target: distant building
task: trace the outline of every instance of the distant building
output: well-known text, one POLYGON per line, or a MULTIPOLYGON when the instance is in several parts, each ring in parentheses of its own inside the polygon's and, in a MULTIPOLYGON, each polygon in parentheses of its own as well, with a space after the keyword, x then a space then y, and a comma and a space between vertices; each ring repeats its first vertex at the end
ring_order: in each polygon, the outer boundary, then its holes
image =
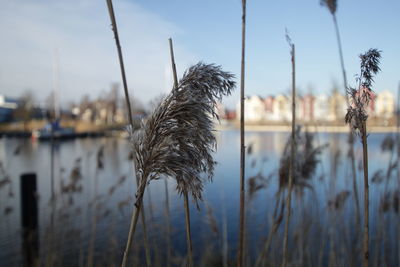
POLYGON ((308 94, 304 96, 303 96, 300 101, 300 111, 299 116, 300 120, 306 121, 313 121, 314 119, 314 112, 315 98, 313 95, 309 94, 308 94))
POLYGON ((275 98, 273 105, 273 119, 276 121, 286 121, 291 119, 291 109, 290 105, 289 98, 284 95, 277 95, 275 98))
POLYGON ((347 105, 345 97, 341 94, 336 91, 335 90, 329 98, 329 104, 328 102, 329 110, 329 120, 334 121, 344 121, 345 115, 347 111, 347 105))
MULTIPOLYGON (((263 99, 259 96, 252 96, 250 97, 245 99, 244 116, 245 121, 250 122, 260 122, 264 120, 265 118, 265 107, 263 99)), ((240 103, 239 101, 236 108, 237 112, 236 113, 240 115, 241 114, 240 109, 240 103)))
POLYGON ((316 96, 314 102, 314 119, 317 121, 326 121, 330 119, 329 116, 329 104, 328 97, 325 95, 318 95, 319 96, 316 96))
POLYGON ((384 118, 388 118, 392 117, 395 111, 395 102, 393 94, 389 91, 386 90, 381 92, 377 95, 375 106, 376 114, 376 116, 384 118))
POLYGON ((273 109, 275 100, 274 96, 269 96, 264 99, 265 111, 265 119, 269 121, 273 120, 274 119, 273 114, 273 109))
POLYGON ((0 123, 9 122, 13 120, 13 114, 14 110, 18 107, 18 100, 5 97, 4 95, 0 95, 0 123))
MULTIPOLYGON (((347 102, 344 96, 336 90, 329 96, 323 94, 315 96, 311 94, 307 94, 301 97, 296 96, 296 119, 302 122, 318 121, 323 122, 333 121, 338 122, 344 122, 344 118, 347 112, 347 102)), ((267 96, 265 99, 257 95, 245 98, 245 121, 250 123, 265 122, 280 122, 291 121, 292 117, 292 101, 290 96, 280 94, 276 96, 267 96)), ((382 118, 388 118, 394 115, 395 109, 395 101, 392 93, 388 91, 384 91, 377 96, 369 91, 370 97, 370 101, 366 111, 371 116, 382 118)), ((235 108, 239 117, 240 115, 240 101, 235 108)))

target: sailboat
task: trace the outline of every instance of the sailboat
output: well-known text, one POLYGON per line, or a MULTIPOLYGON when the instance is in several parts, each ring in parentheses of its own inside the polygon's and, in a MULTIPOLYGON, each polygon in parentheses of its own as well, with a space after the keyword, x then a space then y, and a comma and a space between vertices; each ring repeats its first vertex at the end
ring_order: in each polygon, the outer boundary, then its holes
POLYGON ((61 127, 60 122, 60 110, 59 99, 58 94, 59 96, 58 79, 58 52, 59 51, 55 50, 54 55, 53 75, 54 99, 54 114, 55 114, 53 119, 49 119, 49 121, 43 128, 36 130, 32 131, 32 138, 42 140, 63 139, 67 139, 76 137, 74 128, 65 128, 61 127))
POLYGON ((76 136, 74 128, 64 128, 60 126, 60 121, 61 120, 57 119, 53 121, 46 124, 43 128, 36 130, 35 129, 32 133, 32 138, 36 139, 43 140, 60 139, 68 139, 73 138, 76 136))

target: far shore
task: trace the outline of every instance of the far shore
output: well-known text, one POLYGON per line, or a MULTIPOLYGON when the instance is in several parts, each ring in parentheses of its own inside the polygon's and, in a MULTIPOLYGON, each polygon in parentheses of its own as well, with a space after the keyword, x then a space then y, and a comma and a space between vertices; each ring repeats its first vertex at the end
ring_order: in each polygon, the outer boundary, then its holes
MULTIPOLYGON (((279 125, 257 124, 245 124, 245 132, 291 132, 291 125, 279 125)), ((349 131, 349 125, 307 125, 300 123, 298 125, 302 126, 303 130, 306 130, 310 132, 316 132, 339 133, 345 133, 349 131)), ((397 133, 397 126, 367 126, 367 131, 371 133, 397 133)), ((216 129, 220 131, 229 130, 239 130, 239 124, 235 122, 221 122, 221 124, 216 123, 216 129)))

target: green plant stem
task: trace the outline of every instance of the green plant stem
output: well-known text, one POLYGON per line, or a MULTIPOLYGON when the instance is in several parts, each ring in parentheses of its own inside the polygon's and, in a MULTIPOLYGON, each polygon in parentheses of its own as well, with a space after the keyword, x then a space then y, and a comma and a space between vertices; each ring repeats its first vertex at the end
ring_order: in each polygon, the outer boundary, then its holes
POLYGON ((186 231, 187 243, 188 260, 189 262, 189 267, 192 267, 193 265, 192 246, 191 231, 190 226, 190 211, 188 203, 188 193, 186 192, 183 193, 184 199, 185 218, 186 231))
POLYGON ((368 153, 367 140, 366 123, 364 120, 363 124, 362 133, 363 159, 364 177, 364 233, 363 256, 363 267, 368 267, 369 263, 369 193, 368 170, 368 153))
POLYGON ((296 144, 295 143, 296 109, 296 105, 295 101, 296 97, 295 82, 295 48, 294 44, 291 44, 291 50, 292 72, 292 119, 291 154, 290 162, 289 183, 288 194, 286 200, 286 209, 287 207, 286 213, 285 224, 284 235, 283 254, 283 258, 282 267, 286 267, 288 260, 288 243, 289 227, 291 208, 291 195, 293 184, 294 173, 295 165, 294 167, 295 148, 296 144))
POLYGON ((242 0, 242 40, 241 63, 241 70, 240 93, 240 206, 239 239, 238 251, 237 262, 238 267, 244 266, 244 245, 245 211, 245 183, 244 179, 245 175, 245 157, 244 134, 244 107, 245 73, 245 40, 246 18, 246 0, 242 0))

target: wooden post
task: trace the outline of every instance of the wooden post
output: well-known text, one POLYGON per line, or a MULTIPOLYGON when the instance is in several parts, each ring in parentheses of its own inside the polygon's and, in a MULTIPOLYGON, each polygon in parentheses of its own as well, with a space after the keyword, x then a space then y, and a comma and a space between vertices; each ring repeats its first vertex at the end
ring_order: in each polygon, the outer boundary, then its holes
POLYGON ((23 266, 33 266, 37 264, 35 263, 38 259, 39 253, 38 230, 38 218, 37 187, 37 183, 36 174, 32 173, 27 173, 20 176, 20 187, 21 209, 21 221, 23 240, 23 266))

